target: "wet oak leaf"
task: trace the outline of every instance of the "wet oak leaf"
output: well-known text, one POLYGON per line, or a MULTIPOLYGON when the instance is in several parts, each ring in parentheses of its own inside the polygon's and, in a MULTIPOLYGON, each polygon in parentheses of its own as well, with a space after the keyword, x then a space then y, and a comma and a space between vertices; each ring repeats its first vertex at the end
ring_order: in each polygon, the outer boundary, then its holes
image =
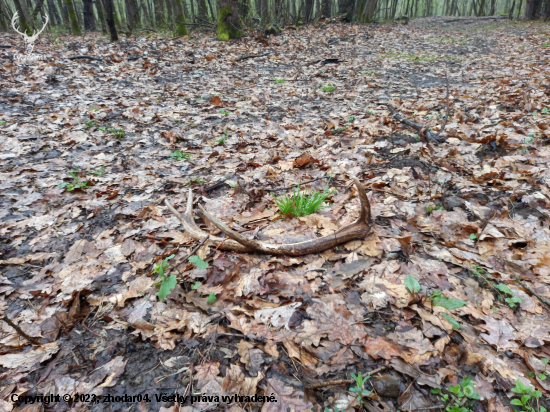
POLYGON ((340 305, 332 301, 327 302, 320 299, 314 299, 312 304, 306 311, 313 320, 306 320, 303 324, 303 330, 298 334, 297 343, 304 345, 313 345, 318 346, 321 339, 327 337, 332 341, 338 340, 341 344, 346 345, 363 340, 366 335, 366 329, 359 321, 344 305, 340 305))
POLYGON ((196 382, 197 389, 202 389, 209 381, 213 380, 218 376, 220 371, 219 369, 220 363, 218 362, 208 362, 201 365, 193 366, 196 372, 194 376, 196 382))
POLYGON ((261 412, 288 412, 288 410, 299 412, 311 411, 313 408, 313 404, 304 400, 304 393, 301 391, 285 384, 279 380, 275 379, 267 379, 267 383, 265 392, 266 396, 274 395, 277 402, 268 402, 264 403, 261 412))

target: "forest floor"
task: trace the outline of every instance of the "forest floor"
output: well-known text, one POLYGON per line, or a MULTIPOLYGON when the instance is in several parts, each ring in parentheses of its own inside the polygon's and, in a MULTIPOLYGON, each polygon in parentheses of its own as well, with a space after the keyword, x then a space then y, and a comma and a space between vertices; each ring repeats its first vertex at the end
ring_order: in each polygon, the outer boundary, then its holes
MULTIPOLYGON (((550 24, 479 20, 447 22, 445 17, 388 25, 323 24, 264 38, 253 34, 238 42, 220 42, 201 34, 175 39, 154 34, 125 38, 113 45, 103 36, 67 37, 42 36, 34 51, 49 58, 23 66, 13 61, 14 49, 1 48, 0 87, 0 238, 0 312, 22 331, 0 321, 0 410, 10 411, 169 411, 242 410, 253 411, 360 410, 351 374, 371 375, 363 387, 362 407, 371 412, 427 410, 508 412, 522 393, 527 405, 540 412, 549 407, 550 375, 550 169, 550 24), (193 264, 186 257, 199 243, 182 232, 179 222, 163 203, 166 198, 183 212, 190 187, 197 202, 237 230, 274 243, 298 242, 328 234, 356 219, 359 207, 349 175, 357 176, 366 188, 372 207, 374 231, 370 236, 321 253, 294 258, 231 252, 202 245, 193 264), (335 188, 327 209, 310 216, 281 220, 269 191, 316 179, 304 187, 335 188), (449 115, 439 144, 397 121, 386 104, 394 105, 398 113, 437 132, 449 115), (178 284, 163 302, 158 296, 156 267, 173 254, 165 273, 177 275, 178 284), (47 404, 14 402, 18 395, 69 394, 72 400, 47 404), (221 395, 273 395, 277 402, 223 401, 221 395), (158 399, 159 394, 186 396, 209 393, 202 401, 158 399), (110 401, 110 397, 141 394, 142 401, 110 401), (87 54, 104 60, 68 59, 87 54), (238 60, 242 55, 267 54, 261 57, 238 60)), ((21 46, 19 37, 3 34, 0 43, 21 46)), ((214 234, 213 226, 204 219, 196 221, 214 234)))

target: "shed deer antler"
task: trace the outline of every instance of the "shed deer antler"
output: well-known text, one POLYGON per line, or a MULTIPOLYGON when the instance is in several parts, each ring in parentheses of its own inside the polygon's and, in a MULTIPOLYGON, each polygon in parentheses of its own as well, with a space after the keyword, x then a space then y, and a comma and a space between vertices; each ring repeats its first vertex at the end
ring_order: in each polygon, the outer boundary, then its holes
MULTIPOLYGON (((203 214, 221 231, 229 237, 229 239, 209 235, 209 241, 221 249, 245 252, 257 252, 278 255, 299 256, 323 251, 351 240, 363 238, 372 232, 370 203, 363 186, 356 177, 350 177, 356 186, 361 206, 360 214, 357 220, 351 224, 342 228, 330 235, 298 243, 288 244, 272 244, 247 238, 226 226, 225 224, 205 210, 200 204, 199 207, 203 214)), ((194 239, 204 240, 209 234, 200 229, 193 220, 192 211, 193 200, 191 188, 187 200, 187 207, 183 216, 165 199, 165 204, 180 221, 185 231, 194 239)))

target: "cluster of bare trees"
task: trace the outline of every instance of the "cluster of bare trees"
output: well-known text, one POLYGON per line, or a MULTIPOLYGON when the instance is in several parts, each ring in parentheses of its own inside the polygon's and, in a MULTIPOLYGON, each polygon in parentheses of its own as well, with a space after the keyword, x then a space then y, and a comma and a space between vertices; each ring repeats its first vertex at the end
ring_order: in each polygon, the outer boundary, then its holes
POLYGON ((370 22, 374 20, 387 21, 402 16, 409 18, 438 15, 455 16, 483 16, 504 15, 514 19, 523 13, 527 19, 550 18, 550 0, 265 0, 0 0, 0 30, 11 30, 12 15, 18 11, 20 29, 31 33, 39 25, 46 14, 50 17, 49 32, 68 32, 79 36, 85 31, 110 33, 112 40, 117 40, 117 32, 158 31, 169 30, 178 35, 185 35, 190 30, 217 30, 219 39, 224 40, 241 36, 246 28, 270 28, 276 32, 280 26, 307 24, 340 16, 348 22, 370 22))

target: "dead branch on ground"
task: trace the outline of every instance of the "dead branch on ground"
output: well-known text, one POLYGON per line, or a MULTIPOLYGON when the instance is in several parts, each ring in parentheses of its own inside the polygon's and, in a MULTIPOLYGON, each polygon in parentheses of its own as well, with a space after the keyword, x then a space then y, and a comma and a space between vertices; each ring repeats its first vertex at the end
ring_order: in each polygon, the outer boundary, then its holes
POLYGON ((444 138, 440 138, 439 136, 435 134, 430 132, 426 127, 407 118, 399 114, 396 110, 391 104, 387 104, 388 107, 393 116, 402 123, 403 123, 419 132, 420 133, 425 135, 428 139, 438 143, 442 143, 446 140, 444 138))
POLYGON ((271 54, 271 52, 269 52, 265 53, 256 55, 245 55, 240 57, 235 60, 235 62, 237 62, 251 58, 257 58, 264 57, 271 54))

